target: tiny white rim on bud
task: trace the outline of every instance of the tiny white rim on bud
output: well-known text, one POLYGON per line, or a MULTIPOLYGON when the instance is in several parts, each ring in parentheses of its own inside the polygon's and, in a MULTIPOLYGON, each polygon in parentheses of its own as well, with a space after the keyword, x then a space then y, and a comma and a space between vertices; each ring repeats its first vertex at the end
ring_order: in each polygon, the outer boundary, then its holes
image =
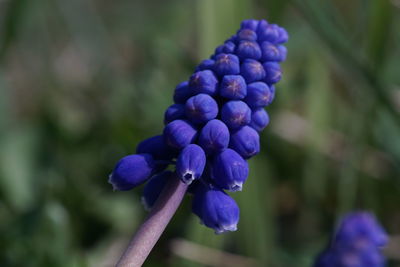
POLYGON ((108 183, 112 185, 113 189, 113 191, 117 191, 117 188, 115 184, 111 181, 113 173, 109 174, 109 176, 108 183))
POLYGON ((233 224, 229 225, 222 225, 217 229, 215 229, 215 234, 222 234, 226 232, 232 232, 237 230, 237 224, 233 224))
POLYGON ((229 187, 229 190, 232 192, 242 191, 243 182, 236 182, 232 183, 229 187))
POLYGON ((189 185, 193 182, 195 178, 195 173, 194 175, 193 171, 188 170, 182 175, 181 179, 185 184, 189 185), (186 178, 189 174, 190 175, 190 179, 186 178))

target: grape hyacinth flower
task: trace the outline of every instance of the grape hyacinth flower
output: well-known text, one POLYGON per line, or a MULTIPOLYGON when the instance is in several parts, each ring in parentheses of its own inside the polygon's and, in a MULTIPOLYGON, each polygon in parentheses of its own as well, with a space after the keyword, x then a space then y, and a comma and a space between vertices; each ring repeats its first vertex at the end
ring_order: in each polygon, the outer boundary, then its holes
POLYGON ((386 232, 371 213, 365 212, 354 212, 345 216, 339 225, 328 247, 317 258, 314 267, 385 267, 385 259, 380 249, 388 243, 388 238, 386 232))
MULTIPOLYGON (((132 242, 147 238, 149 224, 154 224, 151 233, 157 232, 158 238, 187 191, 193 193, 192 209, 205 226, 212 228, 217 234, 236 230, 239 219, 239 208, 233 199, 226 191, 234 192, 242 190, 249 174, 248 160, 260 152, 260 140, 259 133, 269 124, 269 117, 264 108, 272 103, 275 95, 275 84, 281 79, 282 73, 279 63, 286 59, 287 49, 282 45, 289 39, 285 29, 275 24, 251 19, 243 21, 238 32, 216 48, 213 54, 198 65, 190 77, 176 86, 173 96, 173 103, 164 113, 164 129, 162 134, 143 140, 137 147, 136 154, 125 157, 117 165, 110 176, 109 181, 116 190, 127 190, 146 182, 142 200, 146 208, 151 209, 151 214, 139 230, 132 242)), ((152 236, 152 242, 146 239, 147 248, 153 245, 157 238, 152 236)))

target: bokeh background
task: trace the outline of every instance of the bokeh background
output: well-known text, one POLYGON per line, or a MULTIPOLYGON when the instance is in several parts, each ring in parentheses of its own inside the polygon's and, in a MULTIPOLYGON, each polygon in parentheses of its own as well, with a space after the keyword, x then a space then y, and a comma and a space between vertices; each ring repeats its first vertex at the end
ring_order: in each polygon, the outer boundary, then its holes
POLYGON ((288 43, 289 57, 283 65, 284 77, 277 87, 277 99, 268 109, 272 122, 262 134, 262 153, 250 160, 251 174, 243 192, 233 195, 242 210, 238 232, 217 236, 211 230, 199 225, 198 220, 190 211, 190 197, 186 199, 144 266, 291 266, 302 267, 310 266, 315 256, 326 244, 337 219, 345 212, 360 209, 373 210, 393 239, 385 252, 390 260, 389 266, 400 266, 400 0, 340 0, 330 1, 308 0, 152 0, 36 0, 0 0, 0 267, 17 266, 113 266, 134 231, 146 215, 140 203, 141 188, 128 192, 113 192, 106 179, 118 159, 135 151, 136 144, 144 138, 162 132, 163 111, 171 104, 173 90, 176 84, 188 78, 197 63, 211 54, 216 46, 236 32, 242 19, 263 18, 286 27, 292 37, 288 43))

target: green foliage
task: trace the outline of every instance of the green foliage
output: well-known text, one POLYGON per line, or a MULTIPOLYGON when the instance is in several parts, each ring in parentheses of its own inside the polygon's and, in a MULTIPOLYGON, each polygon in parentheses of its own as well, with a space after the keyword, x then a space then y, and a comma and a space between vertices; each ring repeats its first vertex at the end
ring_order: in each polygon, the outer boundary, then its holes
MULTIPOLYGON (((205 261, 196 257, 196 251, 186 251, 184 255, 170 242, 180 238, 219 252, 229 252, 256 260, 260 266, 309 266, 324 245, 337 217, 344 212, 356 209, 367 209, 375 212, 391 235, 399 235, 400 171, 400 96, 399 61, 400 25, 398 1, 380 0, 358 1, 279 0, 263 1, 228 0, 113 1, 43 0, 39 1, 9 0, 0 3, 0 266, 112 266, 130 236, 146 214, 140 205, 140 191, 113 193, 106 179, 117 159, 134 151, 137 143, 145 137, 160 133, 164 109, 171 103, 174 85, 188 77, 198 61, 209 56, 215 47, 234 32, 243 18, 263 18, 283 25, 290 33, 288 61, 283 64, 284 77, 278 88, 276 102, 269 108, 271 123, 262 135, 262 153, 251 161, 251 175, 241 194, 232 194, 242 208, 238 232, 220 236, 200 225, 190 211, 190 196, 186 199, 153 252, 145 266, 205 266, 205 261)), ((211 254, 203 256, 218 266, 226 258, 214 258, 211 254)), ((397 266, 393 258, 390 266, 397 266)))

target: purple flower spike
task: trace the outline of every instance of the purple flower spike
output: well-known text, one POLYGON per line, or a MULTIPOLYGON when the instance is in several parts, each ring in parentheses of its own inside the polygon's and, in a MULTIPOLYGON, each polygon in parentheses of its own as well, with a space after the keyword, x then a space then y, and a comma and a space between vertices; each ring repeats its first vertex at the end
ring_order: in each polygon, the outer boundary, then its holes
POLYGON ((231 54, 227 54, 221 53, 223 54, 218 54, 215 58, 215 62, 214 69, 215 73, 220 76, 227 75, 234 75, 239 74, 240 70, 239 62, 239 58, 235 55, 231 54))
POLYGON ((192 93, 190 89, 189 90, 189 85, 188 81, 184 81, 177 85, 175 89, 173 99, 175 103, 179 103, 184 104, 188 98, 192 96, 192 93))
POLYGON ((235 201, 231 197, 221 190, 216 188, 211 188, 204 185, 200 185, 195 192, 192 207, 193 212, 198 215, 202 223, 208 227, 214 229, 216 234, 221 234, 225 232, 237 230, 237 226, 239 219, 239 215, 240 211, 235 201))
POLYGON ((280 81, 282 76, 282 72, 279 64, 275 62, 265 62, 263 65, 266 75, 264 81, 268 84, 274 84, 280 81))
POLYGON ((165 142, 173 148, 180 150, 184 148, 188 145, 194 141, 197 135, 197 131, 191 124, 186 121, 182 120, 175 120, 168 124, 164 129, 163 133, 165 142))
POLYGON ((200 133, 198 143, 203 149, 207 155, 211 155, 215 153, 221 152, 226 149, 229 143, 230 138, 230 134, 228 128, 222 121, 216 119, 208 122, 202 129, 200 133))
MULTIPOLYGON (((164 114, 164 127, 163 134, 146 139, 137 146, 137 154, 130 161, 125 158, 120 161, 110 177, 110 181, 117 190, 127 190, 156 174, 145 187, 143 201, 146 207, 157 206, 150 215, 137 234, 143 238, 148 238, 148 221, 155 227, 157 233, 153 239, 160 235, 165 226, 161 218, 168 218, 173 214, 185 193, 194 194, 193 210, 201 219, 205 225, 214 229, 218 233, 235 230, 239 215, 237 204, 222 190, 240 191, 248 176, 249 168, 246 160, 260 152, 260 132, 269 124, 269 117, 264 108, 273 101, 275 94, 275 85, 281 78, 282 72, 279 64, 286 59, 287 49, 283 45, 288 39, 288 34, 285 29, 275 24, 270 24, 265 20, 257 20, 249 19, 242 22, 240 28, 222 44, 217 47, 209 58, 201 61, 187 81, 182 82, 176 86, 173 99, 175 103, 168 107, 164 114), (164 186, 166 194, 156 204, 156 200, 164 186), (174 168, 169 171, 163 172, 167 167, 174 168)), ((147 247, 155 243, 145 241, 138 245, 147 247)), ((372 258, 362 263, 374 267, 372 258)), ((135 264, 140 265, 144 262, 139 259, 135 264)))
POLYGON ((170 171, 164 171, 149 179, 149 180, 145 185, 143 191, 142 199, 141 199, 145 209, 149 211, 153 206, 166 184, 172 176, 174 174, 170 171))
POLYGON ((222 188, 233 192, 242 190, 243 183, 245 182, 248 176, 249 171, 247 162, 235 151, 229 148, 216 155, 213 161, 212 166, 212 178, 216 185, 222 188))
POLYGON ((185 112, 187 117, 194 123, 200 124, 208 121, 215 118, 218 114, 218 106, 215 100, 210 96, 206 94, 199 94, 188 99, 185 106, 185 112))
POLYGON ((164 123, 165 125, 175 120, 180 119, 185 119, 185 105, 181 104, 174 104, 167 108, 167 109, 164 114, 164 123))
POLYGON ((202 70, 204 71, 199 71, 195 73, 190 77, 189 82, 189 86, 193 95, 202 93, 212 95, 216 94, 218 81, 214 74, 211 70, 202 70))
POLYGON ((262 82, 256 82, 248 85, 247 89, 248 91, 245 101, 251 108, 260 108, 264 107, 268 105, 273 101, 274 93, 268 85, 262 82))
POLYGON ((222 107, 221 114, 221 120, 231 129, 236 129, 246 125, 250 123, 251 119, 251 111, 248 105, 242 101, 229 101, 222 107))
POLYGON ((259 22, 258 20, 250 19, 248 20, 246 20, 242 21, 241 25, 241 29, 249 29, 255 31, 256 31, 258 26, 259 22))
POLYGON ((260 140, 257 131, 252 128, 248 126, 244 126, 235 132, 231 136, 230 143, 229 147, 234 150, 245 159, 249 159, 259 153, 260 149, 260 140))
POLYGON ((376 219, 371 213, 365 212, 354 212, 345 216, 339 225, 326 250, 319 255, 315 263, 314 267, 368 267, 385 267, 385 259, 380 249, 389 241, 387 235, 383 228, 379 224, 376 219))
POLYGON ((237 36, 238 40, 255 41, 257 40, 257 35, 253 30, 249 29, 242 29, 238 31, 237 36))
POLYGON ((242 99, 246 96, 247 92, 247 87, 246 82, 242 76, 238 75, 225 75, 222 80, 220 87, 220 95, 223 97, 234 100, 238 100, 242 99))
POLYGON ((191 184, 193 180, 200 178, 203 172, 206 162, 206 158, 205 153, 201 147, 195 144, 190 144, 182 150, 178 157, 176 165, 176 172, 178 176, 183 182, 187 184, 191 184))
POLYGON ((264 79, 266 74, 264 68, 260 62, 252 59, 245 59, 241 66, 241 75, 245 78, 246 82, 250 83, 252 82, 259 81, 264 79))
POLYGON ((254 110, 253 109, 251 117, 251 121, 249 125, 251 127, 257 131, 260 132, 269 124, 269 117, 268 113, 263 109, 265 108, 258 108, 254 110))
POLYGON ((240 41, 240 42, 236 50, 236 53, 240 59, 248 59, 248 58, 257 60, 260 59, 262 54, 261 51, 260 47, 257 42, 253 41, 248 41, 244 40, 246 41, 240 41))
POLYGON ((144 140, 137 145, 136 152, 138 154, 151 154, 154 159, 157 160, 169 160, 173 158, 175 156, 172 150, 166 144, 162 135, 158 135, 144 140))
POLYGON ((281 59, 281 55, 280 51, 277 46, 269 42, 266 41, 261 44, 262 57, 261 58, 262 61, 282 61, 281 59))
POLYGON ((199 64, 195 70, 196 72, 204 70, 212 70, 212 69, 214 65, 215 61, 211 59, 206 59, 204 60, 199 64))
POLYGON ((149 178, 155 168, 155 162, 150 154, 134 154, 126 156, 119 161, 116 165, 113 171, 109 177, 109 183, 112 184, 114 190, 126 191, 131 189, 141 184, 149 178))

